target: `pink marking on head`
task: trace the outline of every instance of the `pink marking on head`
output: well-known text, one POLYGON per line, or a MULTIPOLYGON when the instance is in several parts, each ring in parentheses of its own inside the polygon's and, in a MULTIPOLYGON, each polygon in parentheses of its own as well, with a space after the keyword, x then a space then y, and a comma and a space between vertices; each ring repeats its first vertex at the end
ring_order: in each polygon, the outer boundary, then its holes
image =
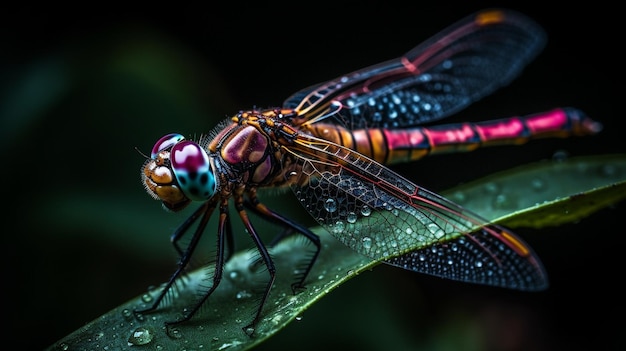
POLYGON ((203 167, 206 166, 207 162, 199 145, 191 141, 181 141, 172 148, 172 154, 171 158, 172 166, 175 170, 184 170, 188 172, 194 172, 203 167))
POLYGON ((185 139, 181 134, 176 133, 172 133, 166 135, 162 137, 156 142, 151 151, 151 156, 153 159, 157 156, 159 152, 168 148, 185 139))

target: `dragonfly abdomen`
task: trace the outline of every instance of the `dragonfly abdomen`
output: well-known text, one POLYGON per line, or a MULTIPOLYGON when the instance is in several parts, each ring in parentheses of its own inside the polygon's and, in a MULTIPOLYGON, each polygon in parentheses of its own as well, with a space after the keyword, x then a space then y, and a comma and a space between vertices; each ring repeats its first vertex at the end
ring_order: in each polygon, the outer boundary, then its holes
POLYGON ((594 134, 601 130, 601 125, 587 117, 582 111, 572 108, 559 108, 553 110, 525 116, 513 117, 476 123, 463 123, 443 125, 431 127, 421 127, 402 129, 383 129, 377 128, 350 130, 336 126, 323 125, 315 126, 313 134, 355 150, 384 164, 389 164, 414 161, 430 154, 473 151, 479 147, 522 144, 532 139, 555 137, 564 137, 594 134))

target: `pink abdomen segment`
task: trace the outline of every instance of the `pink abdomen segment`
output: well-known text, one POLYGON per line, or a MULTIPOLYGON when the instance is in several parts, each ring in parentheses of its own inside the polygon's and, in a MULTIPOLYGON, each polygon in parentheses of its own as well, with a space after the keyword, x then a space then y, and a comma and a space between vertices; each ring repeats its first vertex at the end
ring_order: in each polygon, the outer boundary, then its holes
POLYGON ((545 138, 561 138, 593 134, 599 132, 602 126, 585 115, 582 111, 572 108, 561 108, 522 117, 513 117, 476 123, 464 123, 397 130, 357 130, 352 132, 359 149, 369 148, 375 150, 377 154, 367 153, 378 161, 386 164, 413 161, 417 160, 429 154, 471 151, 480 147, 500 145, 517 145, 525 143, 530 139, 545 138), (384 145, 384 148, 374 147, 375 144, 384 145))
POLYGON ((541 138, 578 136, 594 134, 601 130, 601 125, 588 117, 580 110, 572 108, 560 108, 526 116, 508 118, 475 123, 466 123, 452 124, 430 127, 420 127, 394 130, 388 129, 363 129, 350 131, 336 126, 314 125, 313 134, 346 146, 385 164, 415 161, 429 154, 472 151, 479 147, 501 145, 522 144, 531 139, 541 138))

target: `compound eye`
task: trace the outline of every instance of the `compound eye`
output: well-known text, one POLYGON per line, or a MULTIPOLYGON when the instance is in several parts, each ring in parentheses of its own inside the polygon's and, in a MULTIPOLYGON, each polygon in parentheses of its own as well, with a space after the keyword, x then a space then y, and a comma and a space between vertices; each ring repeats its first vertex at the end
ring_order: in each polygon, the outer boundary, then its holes
POLYGON ((160 151, 162 151, 171 147, 179 142, 183 141, 186 138, 180 134, 176 133, 172 133, 164 136, 159 139, 155 144, 152 149, 151 154, 151 159, 156 159, 156 158, 160 151))
POLYGON ((194 142, 190 141, 180 141, 173 146, 170 155, 170 160, 172 169, 180 187, 183 192, 190 200, 201 201, 211 198, 216 191, 216 178, 211 166, 209 158, 204 149, 194 142))

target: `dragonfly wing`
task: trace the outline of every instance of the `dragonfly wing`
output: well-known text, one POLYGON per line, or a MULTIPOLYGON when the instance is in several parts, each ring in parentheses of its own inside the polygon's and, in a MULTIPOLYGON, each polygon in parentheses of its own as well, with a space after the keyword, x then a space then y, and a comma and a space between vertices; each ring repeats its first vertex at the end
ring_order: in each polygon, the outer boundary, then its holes
POLYGON ((500 10, 490 10, 466 17, 416 47, 401 57, 362 69, 330 81, 312 86, 295 93, 284 102, 284 107, 297 110, 302 118, 303 123, 314 123, 326 117, 326 122, 338 123, 350 129, 382 127, 389 128, 400 128, 431 122, 451 115, 513 80, 522 70, 541 50, 545 44, 545 32, 529 18, 515 12, 500 10), (324 113, 330 104, 341 105, 341 112, 334 114, 324 113))
POLYGON ((545 288, 547 283, 546 274, 539 260, 526 244, 507 230, 492 224, 449 200, 416 185, 380 164, 350 149, 302 134, 288 150, 294 157, 297 171, 292 174, 292 189, 299 200, 313 217, 337 239, 354 250, 375 260, 410 270, 462 281, 492 285, 524 290, 536 290, 545 288))
POLYGON ((488 225, 445 242, 438 242, 427 248, 417 249, 402 255, 383 260, 388 264, 403 268, 449 279, 510 288, 522 290, 537 291, 546 289, 548 285, 547 275, 541 263, 528 245, 523 242, 520 238, 506 229, 495 225, 488 225))

